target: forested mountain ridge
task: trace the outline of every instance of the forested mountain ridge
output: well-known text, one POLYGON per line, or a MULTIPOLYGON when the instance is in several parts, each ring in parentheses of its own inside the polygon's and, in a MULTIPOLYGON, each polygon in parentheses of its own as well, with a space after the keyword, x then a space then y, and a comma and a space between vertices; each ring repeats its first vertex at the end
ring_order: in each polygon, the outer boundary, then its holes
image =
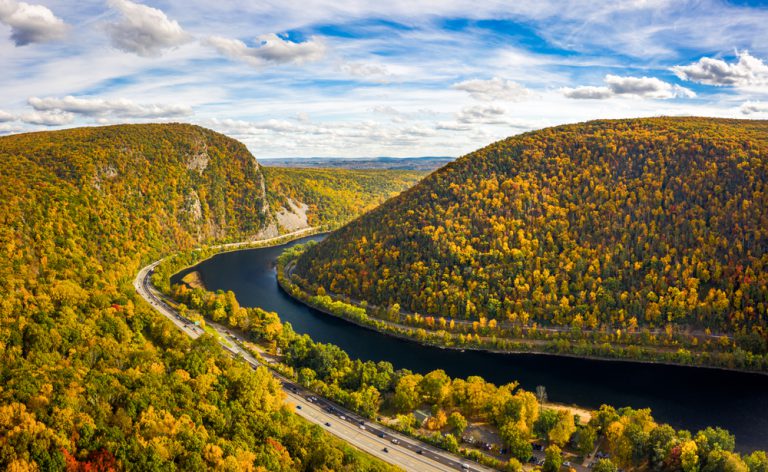
POLYGON ((562 327, 577 330, 602 330, 632 332, 642 330, 706 330, 738 336, 742 348, 761 353, 766 352, 768 285, 768 122, 699 118, 652 118, 593 122, 555 127, 515 136, 487 146, 440 169, 409 190, 335 232, 300 258, 294 273, 305 288, 348 296, 382 307, 399 308, 433 318, 478 321, 484 330, 490 325, 562 327))
POLYGON ((313 227, 320 226, 333 229, 374 208, 378 205, 418 182, 427 172, 421 170, 357 169, 344 169, 272 167, 264 166, 263 170, 267 181, 267 193, 271 208, 278 209, 276 215, 277 222, 313 227))
POLYGON ((253 370, 224 356, 216 342, 207 336, 191 342, 138 297, 131 283, 142 264, 174 250, 191 248, 202 242, 247 238, 261 232, 271 219, 261 169, 242 143, 190 124, 112 126, 0 137, 0 405, 0 470, 199 470, 209 468, 233 470, 298 470, 321 469, 337 470, 384 469, 381 465, 295 417, 283 404, 280 386, 265 369, 253 370))

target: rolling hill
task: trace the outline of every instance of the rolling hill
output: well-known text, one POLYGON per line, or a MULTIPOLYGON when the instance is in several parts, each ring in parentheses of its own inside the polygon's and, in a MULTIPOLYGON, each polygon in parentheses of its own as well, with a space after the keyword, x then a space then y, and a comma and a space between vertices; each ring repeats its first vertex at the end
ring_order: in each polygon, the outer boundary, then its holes
POLYGON ((299 259, 293 277, 309 293, 321 291, 356 303, 367 302, 369 315, 422 328, 504 339, 546 338, 591 344, 657 345, 684 357, 690 349, 735 352, 746 363, 768 351, 768 122, 697 118, 652 118, 590 122, 544 129, 505 139, 461 158, 435 172, 409 190, 335 232, 299 259))

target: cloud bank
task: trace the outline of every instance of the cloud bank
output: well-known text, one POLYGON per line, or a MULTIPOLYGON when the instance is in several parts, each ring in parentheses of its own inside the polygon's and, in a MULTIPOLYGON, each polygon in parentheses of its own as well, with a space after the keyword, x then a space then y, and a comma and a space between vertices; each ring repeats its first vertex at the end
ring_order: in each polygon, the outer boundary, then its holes
POLYGON ((189 106, 183 105, 159 104, 138 104, 127 99, 109 100, 94 98, 83 98, 71 96, 66 96, 62 98, 50 97, 44 98, 30 97, 27 102, 36 110, 42 112, 54 112, 74 114, 93 117, 101 117, 109 115, 122 118, 167 118, 188 116, 192 114, 192 110, 189 106))
POLYGON ((707 57, 703 57, 696 62, 685 66, 675 66, 671 69, 680 79, 708 85, 744 87, 768 85, 768 65, 760 59, 750 55, 748 51, 738 52, 738 61, 734 63, 729 63, 723 60, 707 57))
POLYGON ((573 88, 565 88, 561 89, 564 96, 573 99, 606 99, 621 96, 628 96, 638 98, 663 99, 680 98, 692 98, 696 96, 692 90, 678 85, 665 82, 655 77, 642 77, 620 76, 609 74, 604 77, 605 86, 581 86, 573 88))

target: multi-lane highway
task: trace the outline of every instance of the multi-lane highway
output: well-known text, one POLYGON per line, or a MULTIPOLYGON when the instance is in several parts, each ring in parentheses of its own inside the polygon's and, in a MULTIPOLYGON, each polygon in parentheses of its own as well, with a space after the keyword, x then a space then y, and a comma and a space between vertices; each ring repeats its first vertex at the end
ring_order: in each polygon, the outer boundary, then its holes
MULTIPOLYGON (((403 435, 395 431, 366 419, 328 400, 318 396, 275 372, 271 371, 276 378, 281 382, 288 401, 297 414, 311 422, 319 425, 332 434, 354 446, 389 463, 410 471, 440 471, 463 470, 486 471, 493 470, 403 435)), ((177 312, 165 297, 151 285, 151 276, 154 269, 161 261, 157 261, 141 269, 134 282, 137 292, 159 312, 190 337, 196 338, 203 334, 203 330, 192 323, 177 312)), ((241 347, 242 340, 237 334, 231 333, 221 326, 211 322, 206 322, 221 335, 220 343, 226 351, 248 363, 255 369, 260 364, 252 355, 241 347), (230 339, 225 344, 224 339, 230 339)))

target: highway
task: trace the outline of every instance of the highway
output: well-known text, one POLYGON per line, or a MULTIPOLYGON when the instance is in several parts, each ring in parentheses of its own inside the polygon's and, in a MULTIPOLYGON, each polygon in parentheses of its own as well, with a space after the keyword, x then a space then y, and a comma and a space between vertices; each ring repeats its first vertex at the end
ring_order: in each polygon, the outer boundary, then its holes
MULTIPOLYGON (((455 470, 486 471, 493 470, 404 435, 362 417, 331 401, 316 395, 270 369, 271 373, 281 382, 287 401, 297 414, 311 422, 319 425, 332 434, 352 445, 388 463, 409 471, 451 471, 455 470)), ((204 331, 179 314, 168 301, 151 283, 151 276, 154 269, 163 260, 159 260, 141 269, 134 280, 134 286, 139 295, 183 332, 193 339, 202 335, 204 331)), ((231 346, 219 341, 223 348, 233 356, 247 362, 254 369, 261 364, 249 353, 240 346, 244 340, 215 323, 206 320, 206 324, 216 330, 222 338, 234 341, 231 346)))

